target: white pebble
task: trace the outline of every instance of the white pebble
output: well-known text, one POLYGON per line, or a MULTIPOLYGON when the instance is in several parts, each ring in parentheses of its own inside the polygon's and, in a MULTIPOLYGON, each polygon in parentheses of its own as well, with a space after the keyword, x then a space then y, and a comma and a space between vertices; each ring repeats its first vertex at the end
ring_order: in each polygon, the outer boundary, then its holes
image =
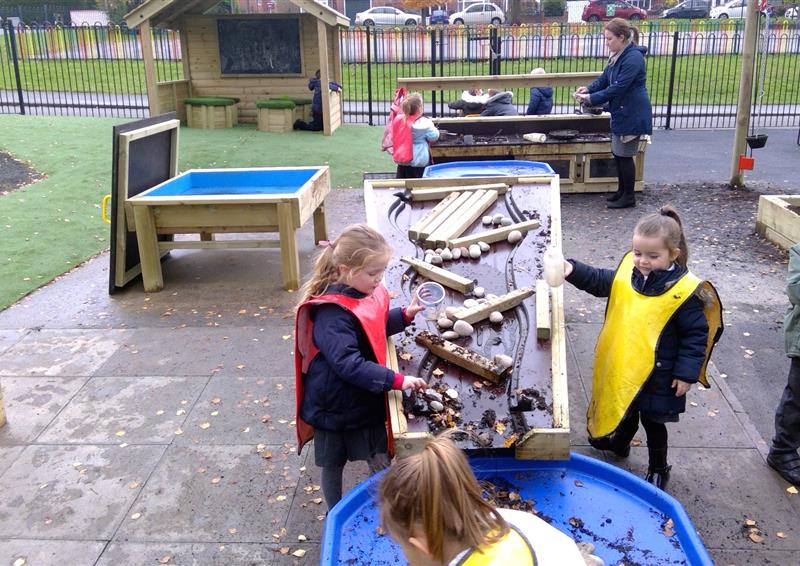
POLYGON ((486 242, 482 241, 478 241, 478 245, 482 252, 486 252, 490 250, 490 245, 486 242))
POLYGON ((493 217, 490 215, 486 215, 488 216, 483 216, 482 220, 482 224, 485 225, 487 225, 492 224, 493 220, 493 217))
POLYGON ((501 223, 504 217, 501 213, 498 213, 494 215, 492 220, 493 224, 497 225, 501 223))
POLYGON ((454 389, 450 388, 445 391, 445 395, 451 399, 457 399, 458 397, 458 392, 454 389))
POLYGON ((445 312, 446 316, 449 316, 459 311, 460 309, 459 307, 453 306, 449 306, 445 308, 445 312))
POLYGON ((436 248, 434 251, 435 254, 437 255, 441 255, 442 251, 443 251, 442 248, 436 248))
POLYGON ((480 247, 476 244, 472 244, 469 248, 469 256, 474 259, 476 259, 480 257, 481 256, 481 252, 480 247))
POLYGON ((466 299, 462 305, 466 308, 472 308, 478 305, 478 301, 474 299, 466 299))
POLYGON ((444 410, 444 406, 441 402, 434 400, 429 402, 430 409, 435 412, 440 412, 444 410))
POLYGON ((494 356, 494 361, 497 366, 502 369, 505 369, 509 367, 513 364, 513 360, 510 356, 503 354, 498 354, 494 356))
POLYGON ((435 254, 430 253, 426 253, 423 261, 426 263, 432 263, 432 259, 434 255, 435 254))
POLYGON ((497 324, 502 322, 504 317, 503 316, 501 312, 497 311, 492 311, 489 316, 489 320, 493 323, 497 324))
POLYGON ((454 248, 451 252, 451 256, 453 260, 457 260, 461 258, 462 254, 461 248, 454 248))
POLYGON ((461 320, 457 320, 454 325, 453 330, 461 336, 465 337, 471 335, 474 330, 472 326, 468 322, 461 320))
POLYGON ((491 301, 496 299, 499 297, 495 294, 490 293, 486 295, 486 298, 491 301))
POLYGON ((513 224, 513 222, 511 218, 505 217, 500 221, 501 226, 508 226, 512 224, 513 224))
POLYGON ((454 340, 459 338, 460 336, 457 332, 450 330, 449 330, 442 333, 442 338, 446 340, 454 340))
POLYGON ((509 233, 507 237, 507 241, 511 244, 515 244, 522 240, 523 235, 522 235, 521 231, 517 230, 514 230, 509 233))
POLYGON ((461 257, 465 258, 469 257, 469 251, 467 247, 460 247, 459 249, 461 253, 461 257))
POLYGON ((452 260, 453 258, 453 254, 450 249, 445 249, 441 252, 440 256, 443 260, 448 261, 452 260))
POLYGON ((473 295, 476 297, 481 298, 485 296, 485 289, 482 287, 478 286, 473 289, 473 295))
POLYGON ((431 258, 431 263, 434 265, 440 265, 444 262, 441 256, 437 255, 434 254, 431 258))
POLYGON ((440 328, 445 328, 443 329, 451 328, 453 325, 453 321, 447 318, 443 318, 438 319, 437 323, 440 328))

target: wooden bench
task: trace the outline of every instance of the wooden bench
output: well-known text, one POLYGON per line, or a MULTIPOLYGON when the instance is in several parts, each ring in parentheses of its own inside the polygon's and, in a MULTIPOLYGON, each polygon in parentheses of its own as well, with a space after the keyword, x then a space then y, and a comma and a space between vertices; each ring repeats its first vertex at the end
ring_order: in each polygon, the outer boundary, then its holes
POLYGON ((188 98, 183 101, 186 107, 187 121, 188 128, 229 128, 238 123, 238 110, 236 105, 240 99, 228 97, 209 97, 202 96, 188 98))
POLYGON ((296 104, 287 98, 277 98, 275 99, 260 100, 256 101, 258 130, 262 131, 283 133, 292 131, 295 119, 295 114, 296 104))

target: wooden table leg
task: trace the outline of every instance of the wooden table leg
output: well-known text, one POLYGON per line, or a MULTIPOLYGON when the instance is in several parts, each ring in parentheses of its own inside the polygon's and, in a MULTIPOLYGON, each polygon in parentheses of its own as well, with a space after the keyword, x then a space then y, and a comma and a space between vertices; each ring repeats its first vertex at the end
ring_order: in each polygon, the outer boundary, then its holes
POLYGON ((163 280, 158 243, 158 239, 152 207, 147 206, 134 206, 134 215, 139 252, 143 283, 145 292, 153 292, 160 291, 163 287, 163 280))
POLYGON ((318 206, 313 215, 315 244, 319 244, 320 241, 327 240, 327 231, 325 214, 324 203, 323 203, 318 206))
POLYGON ((2 387, 0 385, 0 428, 2 428, 6 423, 6 418, 3 397, 2 387))
POLYGON ((277 203, 278 211, 280 241, 282 265, 282 274, 285 290, 295 290, 299 288, 300 273, 299 272, 299 258, 296 237, 296 232, 297 228, 292 221, 292 203, 277 203))

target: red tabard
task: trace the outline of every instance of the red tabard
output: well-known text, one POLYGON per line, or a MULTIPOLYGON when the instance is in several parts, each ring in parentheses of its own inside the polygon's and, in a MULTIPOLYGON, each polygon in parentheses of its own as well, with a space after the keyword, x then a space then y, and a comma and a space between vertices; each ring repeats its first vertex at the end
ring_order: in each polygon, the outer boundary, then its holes
MULTIPOLYGON (((359 299, 337 294, 319 296, 302 303, 298 308, 296 317, 295 338, 296 400, 296 424, 298 443, 298 455, 306 443, 313 438, 314 430, 312 426, 302 420, 300 411, 303 397, 303 379, 312 361, 320 351, 313 342, 313 321, 310 315, 312 306, 327 303, 335 303, 350 312, 359 322, 371 345, 376 362, 381 365, 385 365, 387 352, 386 343, 386 325, 388 321, 389 295, 385 287, 381 285, 369 296, 359 299)), ((391 454, 392 450, 392 441, 391 426, 388 415, 388 400, 387 402, 387 433, 391 454)))
POLYGON ((401 164, 410 162, 413 158, 413 141, 412 126, 415 121, 423 115, 421 113, 413 116, 407 117, 401 113, 396 116, 392 122, 393 159, 395 163, 401 164))

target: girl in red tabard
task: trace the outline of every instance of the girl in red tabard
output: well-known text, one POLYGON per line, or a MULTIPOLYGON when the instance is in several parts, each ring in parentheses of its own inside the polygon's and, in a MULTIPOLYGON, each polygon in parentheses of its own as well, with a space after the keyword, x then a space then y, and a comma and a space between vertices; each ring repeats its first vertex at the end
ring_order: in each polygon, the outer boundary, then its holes
POLYGON ((431 156, 428 143, 438 140, 439 132, 431 120, 423 115, 423 101, 420 93, 410 93, 401 104, 402 114, 396 115, 392 122, 393 159, 397 165, 397 178, 417 178, 422 177, 425 167, 431 163, 431 156))
POLYGON ((402 331, 423 308, 415 300, 405 308, 389 309, 389 295, 382 282, 392 250, 381 234, 368 226, 360 224, 347 227, 337 239, 327 245, 317 259, 313 274, 302 290, 296 317, 296 373, 298 452, 313 436, 316 465, 322 468, 322 490, 330 509, 342 498, 342 474, 346 461, 366 460, 372 473, 388 466, 387 406, 385 393, 392 389, 417 389, 427 387, 421 378, 396 373, 385 366, 387 336, 402 331))

